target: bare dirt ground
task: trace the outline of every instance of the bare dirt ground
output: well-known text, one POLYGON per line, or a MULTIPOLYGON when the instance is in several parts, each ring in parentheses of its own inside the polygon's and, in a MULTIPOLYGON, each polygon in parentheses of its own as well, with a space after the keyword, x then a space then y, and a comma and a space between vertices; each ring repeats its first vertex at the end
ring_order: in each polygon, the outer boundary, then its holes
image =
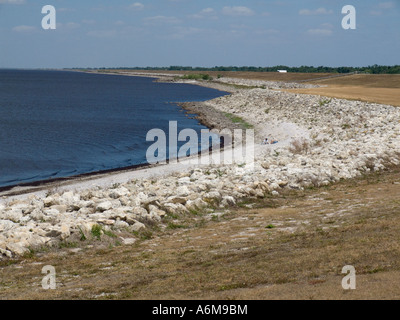
POLYGON ((288 90, 289 92, 293 92, 317 95, 339 98, 348 99, 385 104, 389 105, 400 106, 400 75, 354 75, 344 77, 321 80, 311 81, 309 83, 322 85, 327 87, 308 89, 298 89, 288 90))
POLYGON ((150 226, 150 230, 141 234, 141 240, 132 245, 122 247, 112 235, 103 235, 101 241, 95 238, 73 243, 66 243, 60 248, 35 252, 19 260, 0 262, 0 299, 221 299, 386 299, 400 299, 400 168, 394 168, 387 172, 370 175, 323 188, 292 192, 276 197, 245 201, 228 212, 194 213, 189 216, 170 216, 164 221, 166 229, 150 226), (45 264, 56 267, 57 290, 45 290, 41 288, 42 268, 45 264), (357 289, 349 291, 343 290, 341 283, 344 276, 341 272, 345 265, 355 266, 357 274, 357 289))

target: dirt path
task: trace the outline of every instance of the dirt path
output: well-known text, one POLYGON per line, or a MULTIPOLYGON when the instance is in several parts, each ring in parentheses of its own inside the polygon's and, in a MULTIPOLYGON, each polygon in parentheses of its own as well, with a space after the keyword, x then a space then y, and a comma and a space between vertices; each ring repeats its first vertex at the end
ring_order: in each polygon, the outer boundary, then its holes
POLYGON ((400 197, 400 167, 382 175, 373 174, 362 179, 348 181, 320 189, 293 192, 279 197, 243 202, 229 212, 196 213, 188 217, 169 217, 165 222, 165 229, 154 228, 150 231, 140 234, 141 240, 132 245, 119 245, 119 239, 103 235, 103 241, 89 239, 76 243, 64 244, 62 248, 35 253, 21 260, 0 262, 0 299, 396 299, 400 298, 400 197), (357 273, 357 290, 347 291, 342 289, 341 282, 344 275, 340 272, 345 265, 355 266, 357 273), (41 271, 46 264, 56 267, 57 290, 43 290, 41 286, 43 275, 41 271))

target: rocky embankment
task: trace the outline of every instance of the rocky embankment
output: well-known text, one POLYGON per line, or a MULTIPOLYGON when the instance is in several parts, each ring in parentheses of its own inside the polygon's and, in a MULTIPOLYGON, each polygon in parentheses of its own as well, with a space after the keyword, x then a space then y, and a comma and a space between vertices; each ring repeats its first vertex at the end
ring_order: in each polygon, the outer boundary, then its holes
MULTIPOLYGON (((32 196, 26 199, 15 200, 9 199, 0 205, 0 257, 4 258, 26 254, 30 248, 46 246, 58 246, 73 239, 89 237, 94 227, 103 232, 121 233, 121 243, 134 243, 135 233, 145 229, 148 222, 164 224, 166 216, 174 217, 213 208, 219 210, 233 206, 242 199, 263 197, 268 194, 276 195, 284 189, 298 189, 329 184, 344 179, 352 178, 368 172, 382 170, 387 166, 399 164, 400 146, 400 109, 391 106, 289 93, 274 89, 287 88, 287 84, 275 83, 271 86, 261 82, 259 85, 269 89, 233 90, 232 94, 202 104, 200 108, 210 108, 235 115, 254 125, 256 132, 256 159, 254 165, 241 164, 200 167, 158 178, 142 178, 118 185, 81 191, 50 192, 44 197, 32 196), (274 145, 261 145, 261 139, 267 136, 280 142, 274 145)), ((240 85, 255 85, 251 81, 241 80, 240 85)))

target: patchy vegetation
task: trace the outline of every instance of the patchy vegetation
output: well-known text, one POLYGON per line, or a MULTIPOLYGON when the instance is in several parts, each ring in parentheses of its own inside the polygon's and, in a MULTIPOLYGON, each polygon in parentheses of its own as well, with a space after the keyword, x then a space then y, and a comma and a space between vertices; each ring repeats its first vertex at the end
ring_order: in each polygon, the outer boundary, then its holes
POLYGON ((27 256, 21 259, 1 262, 2 274, 0 297, 6 299, 348 299, 394 299, 400 296, 400 263, 398 259, 398 235, 400 231, 400 219, 398 214, 400 187, 400 168, 395 168, 385 173, 367 175, 362 178, 345 181, 332 186, 302 191, 289 191, 277 197, 246 201, 247 207, 242 205, 229 211, 220 211, 216 208, 198 211, 194 214, 170 217, 170 228, 154 230, 151 237, 140 240, 129 246, 119 246, 112 248, 101 244, 83 246, 76 243, 54 250, 27 256), (41 290, 41 267, 52 264, 56 270, 57 290, 41 290), (340 285, 344 275, 340 272, 345 265, 353 265, 357 273, 357 290, 344 291, 340 285))

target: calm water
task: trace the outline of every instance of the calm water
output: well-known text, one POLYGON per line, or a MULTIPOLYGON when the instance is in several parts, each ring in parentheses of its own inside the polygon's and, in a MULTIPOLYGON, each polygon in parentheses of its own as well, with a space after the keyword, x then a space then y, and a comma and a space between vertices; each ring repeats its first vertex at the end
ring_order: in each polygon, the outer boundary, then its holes
POLYGON ((0 186, 5 186, 113 169, 146 163, 146 150, 154 142, 146 142, 147 131, 156 128, 162 129, 168 134, 169 121, 178 121, 178 129, 191 128, 198 132, 205 128, 195 120, 188 117, 174 102, 209 100, 226 94, 216 90, 186 84, 156 83, 148 78, 90 74, 56 71, 42 71, 0 70, 0 186))

